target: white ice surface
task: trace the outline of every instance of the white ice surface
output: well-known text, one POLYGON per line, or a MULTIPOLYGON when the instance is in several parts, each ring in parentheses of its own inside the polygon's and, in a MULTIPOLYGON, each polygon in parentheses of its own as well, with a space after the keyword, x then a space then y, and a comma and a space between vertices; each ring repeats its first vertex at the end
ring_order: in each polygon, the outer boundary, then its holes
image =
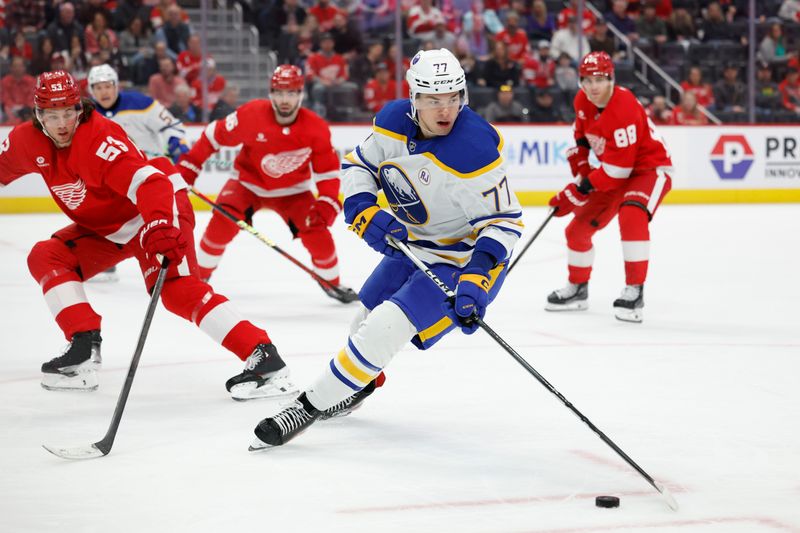
MULTIPOLYGON (((668 486, 682 507, 672 513, 649 484, 483 332, 468 337, 456 332, 425 353, 406 347, 387 369, 388 380, 354 416, 317 424, 287 447, 256 454, 246 452, 256 422, 275 411, 274 403, 231 401, 222 384, 243 365, 191 325, 158 308, 115 445, 108 457, 71 463, 48 454, 40 445, 88 445, 105 435, 148 302, 134 261, 121 264, 119 284, 86 286, 95 308, 103 315, 104 361, 99 392, 52 393, 39 388, 39 365, 57 354, 65 343, 25 265, 28 249, 66 223, 62 215, 0 216, 0 340, 0 532, 412 531, 417 532, 747 532, 800 531, 800 292, 798 280, 800 206, 663 206, 652 227, 653 245, 643 325, 615 321, 610 305, 623 286, 623 267, 616 221, 598 235, 595 273, 590 288, 590 310, 575 315, 544 312, 545 295, 565 282, 564 219, 555 219, 516 268, 485 319, 558 390, 654 478, 668 486), (596 509, 595 495, 620 495, 620 509, 596 509)), ((344 343, 353 309, 328 299, 302 271, 249 235, 240 235, 229 249, 212 283, 273 337, 301 387, 312 380, 344 343)), ((380 258, 339 223, 335 227, 344 281, 357 287, 380 258)), ((306 253, 272 213, 257 214, 256 227, 306 262, 306 253)), ((545 217, 544 208, 526 209, 527 238, 545 217)), ((209 213, 200 213, 197 234, 205 227, 209 213)))

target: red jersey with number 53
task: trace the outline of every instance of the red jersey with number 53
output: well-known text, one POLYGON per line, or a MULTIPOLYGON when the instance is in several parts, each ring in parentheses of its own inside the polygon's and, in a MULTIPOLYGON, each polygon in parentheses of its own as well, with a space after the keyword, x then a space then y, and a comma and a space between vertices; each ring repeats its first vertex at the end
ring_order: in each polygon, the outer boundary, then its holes
POLYGON ((288 125, 277 124, 270 100, 258 99, 243 105, 225 118, 210 123, 200 138, 185 157, 199 168, 211 154, 219 150, 221 146, 242 146, 234 162, 234 167, 243 186, 262 197, 281 197, 310 191, 312 175, 319 188, 319 183, 328 180, 336 180, 326 185, 338 194, 339 182, 338 177, 340 165, 337 154, 332 146, 330 129, 323 119, 308 109, 301 108, 295 121, 288 125))
POLYGON ((58 150, 52 140, 30 122, 15 127, 0 145, 0 186, 6 185, 23 176, 37 176, 42 178, 58 206, 70 219, 116 243, 123 244, 132 239, 145 221, 160 219, 174 220, 176 216, 174 191, 187 186, 165 158, 146 159, 118 124, 93 111, 87 119, 78 126, 70 146, 58 150))
POLYGON ((601 110, 590 101, 582 90, 578 92, 574 100, 575 119, 574 132, 576 142, 585 137, 601 164, 589 173, 589 180, 595 188, 602 191, 614 189, 624 184, 627 179, 644 171, 651 171, 661 167, 671 167, 672 163, 665 144, 647 115, 644 108, 631 91, 623 87, 615 86, 611 97, 606 107, 601 110))

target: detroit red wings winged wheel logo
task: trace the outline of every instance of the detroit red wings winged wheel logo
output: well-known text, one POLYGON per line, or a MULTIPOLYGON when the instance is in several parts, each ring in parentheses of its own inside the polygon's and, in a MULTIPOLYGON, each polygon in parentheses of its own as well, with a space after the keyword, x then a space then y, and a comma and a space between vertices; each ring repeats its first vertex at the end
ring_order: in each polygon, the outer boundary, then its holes
POLYGON ((70 210, 74 210, 81 205, 87 193, 85 185, 82 179, 79 178, 77 182, 64 184, 65 185, 52 186, 51 189, 55 194, 70 210))
POLYGON ((586 137, 590 145, 596 156, 600 156, 604 153, 606 142, 605 138, 597 135, 591 134, 587 134, 586 137))
POLYGON ((261 161, 261 168, 264 173, 273 178, 278 178, 299 168, 308 158, 311 153, 311 147, 306 147, 295 150, 282 152, 275 154, 268 154, 263 157, 261 161))

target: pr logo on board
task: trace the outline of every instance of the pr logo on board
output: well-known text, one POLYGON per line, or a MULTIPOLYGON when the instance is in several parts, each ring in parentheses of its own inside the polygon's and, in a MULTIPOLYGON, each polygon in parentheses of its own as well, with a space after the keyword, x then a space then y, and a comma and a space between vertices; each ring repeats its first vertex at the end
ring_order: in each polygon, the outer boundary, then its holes
POLYGON ((752 164, 754 159, 754 155, 751 147, 746 139, 743 135, 721 135, 711 152, 710 161, 721 179, 744 179, 752 164))

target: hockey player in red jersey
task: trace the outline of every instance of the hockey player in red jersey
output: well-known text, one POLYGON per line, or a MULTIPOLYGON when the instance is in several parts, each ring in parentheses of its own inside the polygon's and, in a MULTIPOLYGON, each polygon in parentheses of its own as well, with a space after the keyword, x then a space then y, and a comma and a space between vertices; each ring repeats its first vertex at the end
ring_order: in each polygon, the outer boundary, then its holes
POLYGON ((71 389, 94 390, 98 387, 97 371, 100 367, 101 317, 88 302, 82 282, 127 258, 136 257, 149 292, 153 288, 159 269, 161 255, 171 261, 161 296, 165 308, 190 321, 245 362, 245 370, 225 384, 235 399, 292 394, 287 368, 266 332, 239 316, 227 300, 199 278, 192 242, 194 219, 185 184, 167 158, 147 160, 119 125, 95 112, 92 102, 82 99, 74 79, 65 71, 45 72, 38 77, 34 95, 35 119, 14 128, 0 146, 0 187, 25 175, 42 177, 58 207, 74 222, 33 246, 28 258, 29 270, 42 289, 46 302, 69 343, 66 353, 42 365, 42 387, 53 390, 71 389))
MULTIPOLYGON (((339 291, 320 285, 327 295, 346 303, 357 300, 357 294, 351 289, 340 285, 337 253, 330 228, 341 209, 339 198, 339 159, 331 144, 329 127, 325 121, 311 111, 301 107, 304 79, 301 71, 297 66, 279 65, 272 76, 269 100, 261 99, 250 101, 222 120, 211 122, 189 152, 180 158, 179 169, 186 182, 193 185, 205 160, 222 146, 243 145, 234 163, 234 176, 225 184, 218 197, 220 205, 240 219, 250 221, 254 212, 266 208, 276 211, 288 225, 294 237, 299 237, 311 256, 315 273, 337 287, 339 291), (315 198, 311 188, 312 178, 320 195, 315 198)), ((197 249, 201 277, 208 279, 218 264, 226 247, 238 233, 240 227, 215 211, 197 249)))
POLYGON ((549 204, 556 208, 556 217, 574 212, 574 218, 566 228, 569 280, 568 286, 550 293, 546 309, 552 311, 588 309, 588 286, 594 255, 592 236, 618 215, 625 267, 626 285, 621 296, 613 304, 616 318, 626 321, 642 322, 643 292, 649 261, 649 224, 662 200, 671 188, 671 160, 664 143, 639 101, 629 90, 615 85, 613 62, 606 52, 591 52, 584 57, 579 67, 581 87, 574 100, 575 118, 574 131, 576 146, 567 151, 568 160, 575 180, 550 200, 549 204), (600 167, 592 168, 589 162, 590 148, 600 162, 600 167))

